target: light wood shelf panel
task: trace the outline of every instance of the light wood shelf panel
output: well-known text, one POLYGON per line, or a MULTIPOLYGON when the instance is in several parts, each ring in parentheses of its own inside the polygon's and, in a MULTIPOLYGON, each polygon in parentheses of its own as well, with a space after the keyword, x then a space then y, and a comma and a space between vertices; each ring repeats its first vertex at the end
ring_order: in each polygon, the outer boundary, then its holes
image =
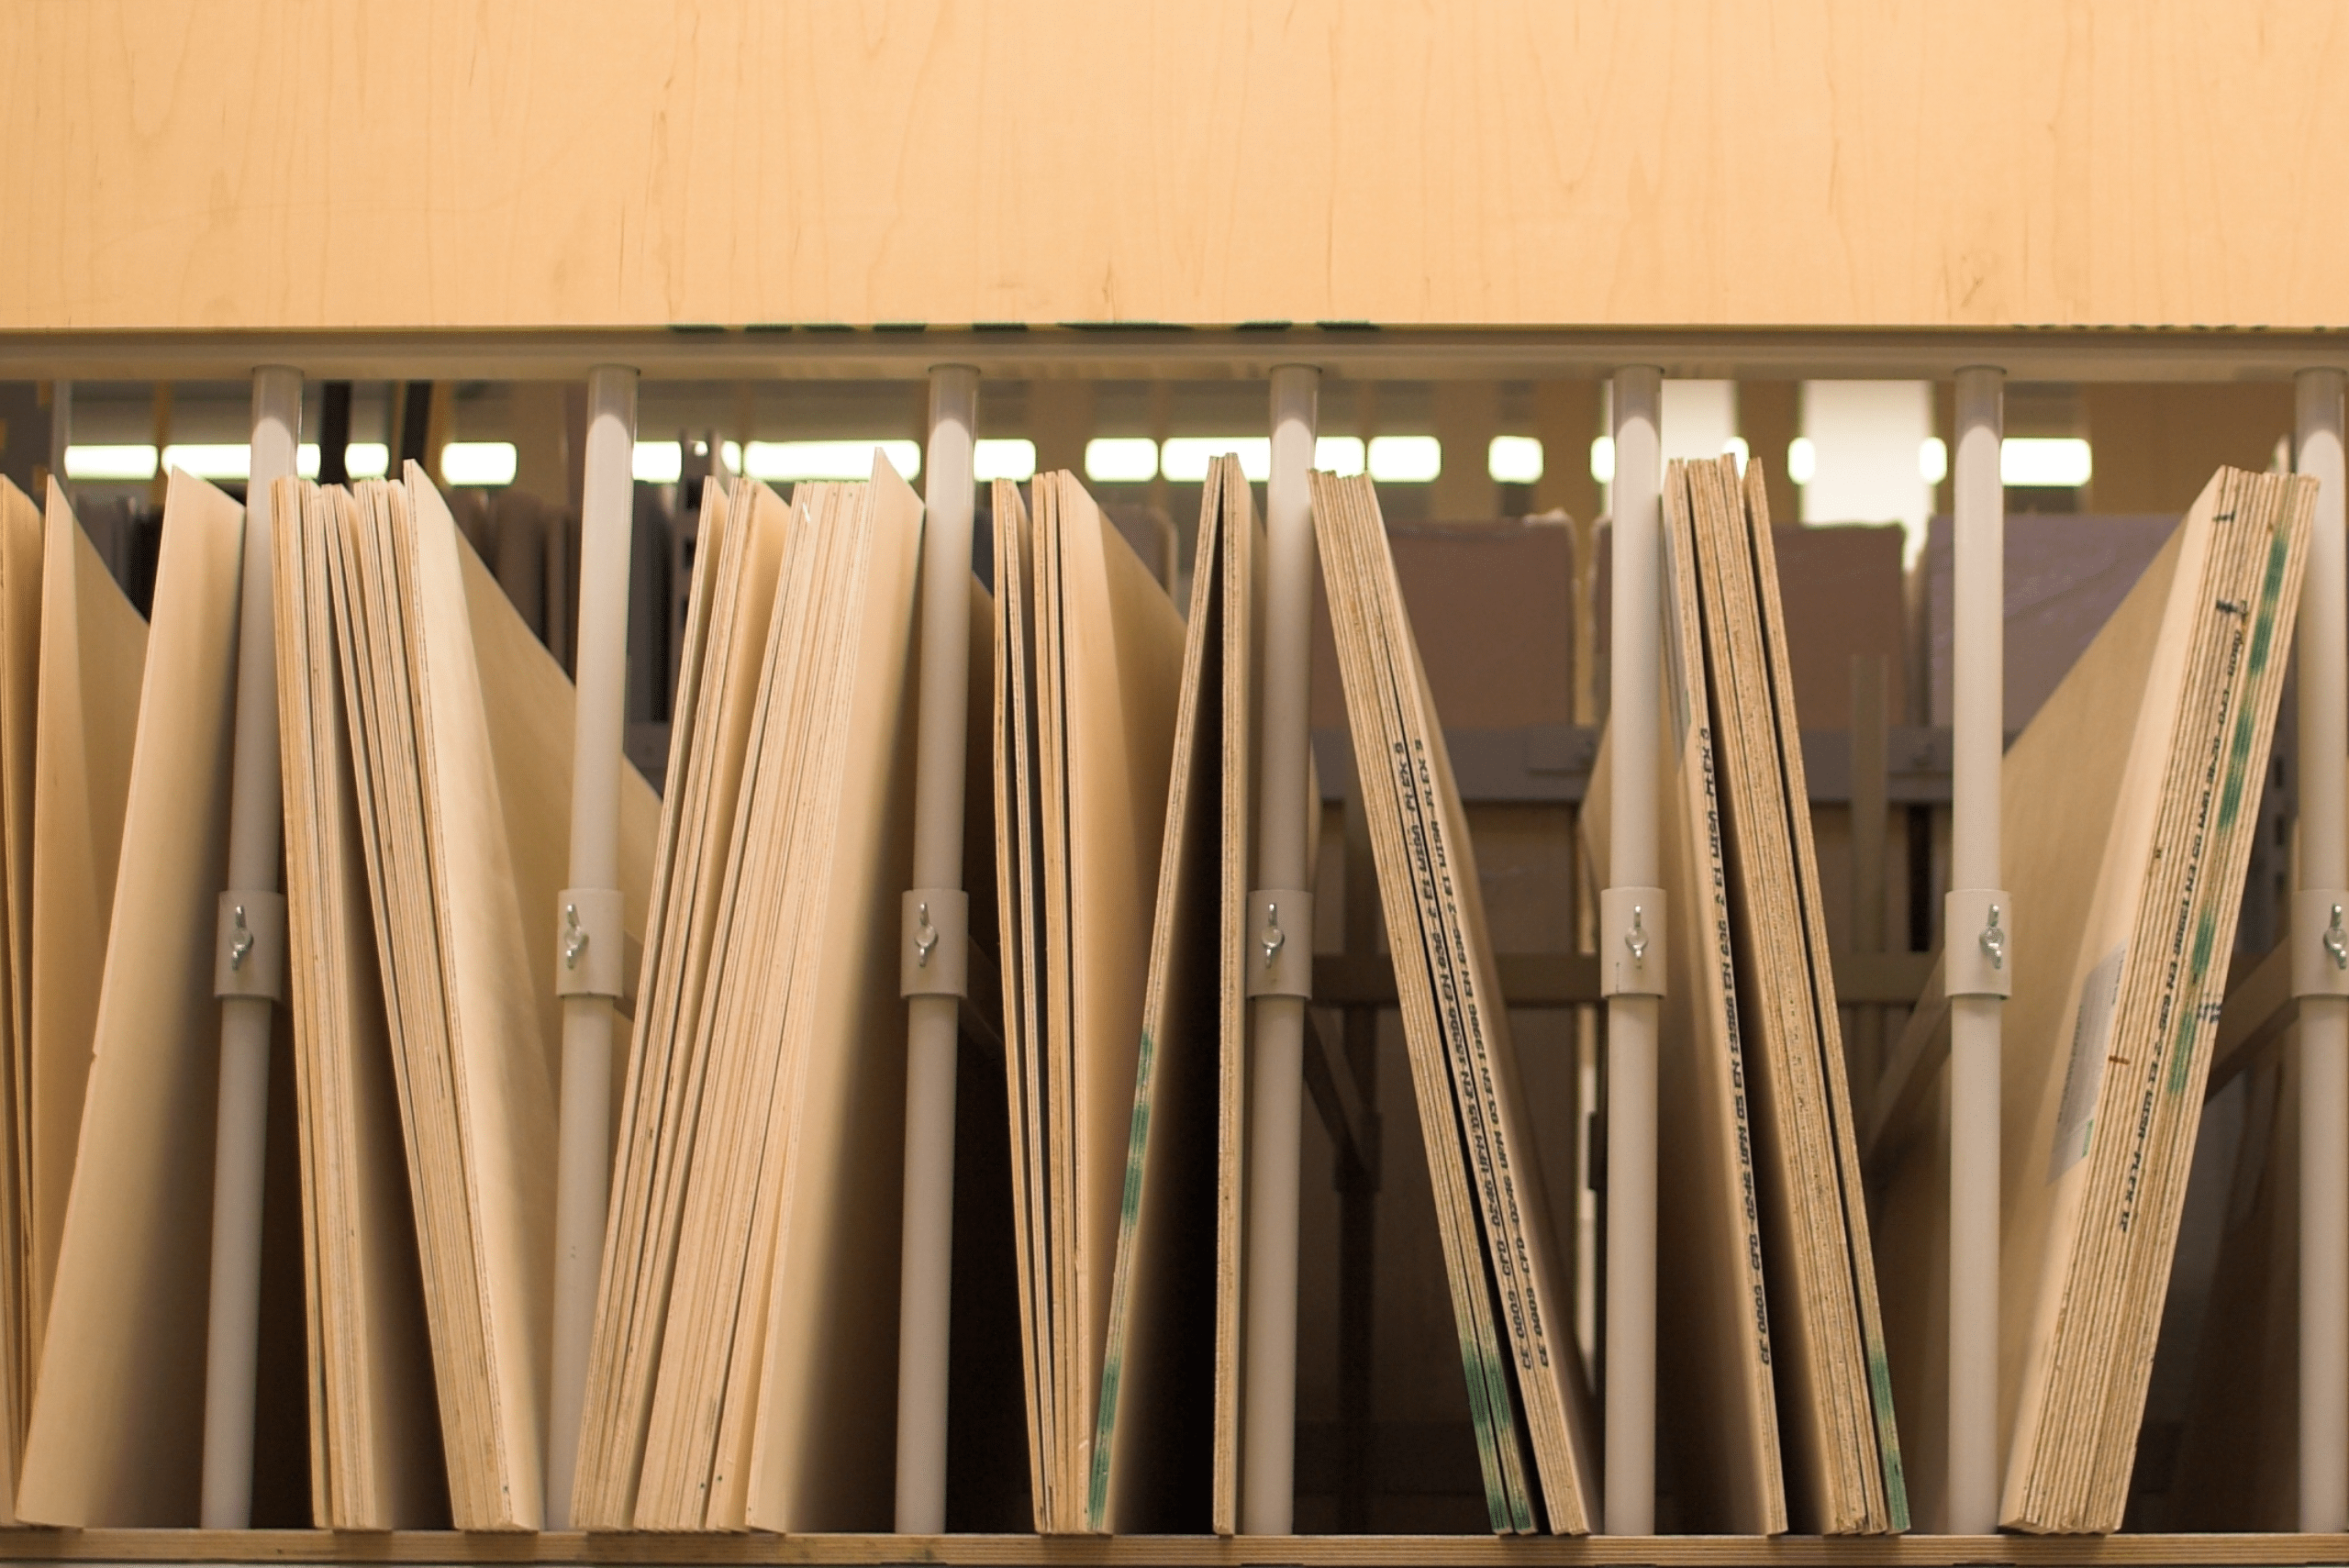
POLYGON ((2348 38, 2330 0, 2012 0, 1895 7, 1875 1, 1459 0, 1441 6, 1239 0, 1027 0, 774 6, 749 0, 358 0, 326 7, 303 1, 88 0, 0 7, 0 199, 14 241, 0 250, 0 330, 620 328, 674 324, 1364 321, 1406 325, 1926 328, 2349 325, 2348 38))

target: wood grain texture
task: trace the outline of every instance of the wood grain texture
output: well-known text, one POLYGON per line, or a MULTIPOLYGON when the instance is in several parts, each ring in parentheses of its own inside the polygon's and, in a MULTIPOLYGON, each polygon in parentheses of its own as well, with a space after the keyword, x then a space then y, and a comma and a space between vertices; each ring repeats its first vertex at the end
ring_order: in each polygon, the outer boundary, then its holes
POLYGON ((2349 142, 2349 18, 2320 0, 2083 0, 1893 6, 1865 0, 1403 4, 1309 0, 1275 9, 1235 0, 785 3, 721 0, 206 6, 184 0, 9 6, 0 17, 0 200, 39 239, 0 250, 0 330, 591 327, 780 323, 1357 320, 1391 324, 1933 327, 2349 324, 2349 190, 2340 150, 2349 142), (1052 82, 1051 113, 1014 113, 996 83, 1052 82))

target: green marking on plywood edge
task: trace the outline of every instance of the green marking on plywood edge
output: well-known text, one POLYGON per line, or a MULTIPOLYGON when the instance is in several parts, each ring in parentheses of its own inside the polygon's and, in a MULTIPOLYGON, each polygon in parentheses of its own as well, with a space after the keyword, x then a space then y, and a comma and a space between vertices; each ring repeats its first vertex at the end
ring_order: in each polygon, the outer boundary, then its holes
POLYGON ((1130 1132, 1127 1173, 1121 1203, 1121 1225, 1131 1225, 1137 1218, 1151 1116, 1150 1092, 1155 1042, 1146 1029, 1141 1038, 1137 1066, 1137 1090, 1130 1132))
POLYGON ((1102 1400, 1089 1481, 1087 1507, 1089 1527, 1096 1530, 1105 1529, 1111 1433, 1114 1426, 1113 1413, 1117 1405, 1122 1362, 1121 1354, 1112 1353, 1105 1362, 1102 1381, 1102 1400))
POLYGON ((2250 662, 2251 673, 2254 679, 2264 671, 2272 642, 2277 606, 2280 601, 2280 589, 2288 562, 2290 536, 2288 528, 2280 521, 2273 530, 2262 584, 2259 614, 2254 625, 2250 662))
POLYGON ((1508 1512, 1497 1454, 1497 1444, 1487 1406, 1482 1358, 1472 1336, 1463 1333, 1459 1341, 1470 1407, 1472 1430, 1477 1445, 1491 1527, 1497 1532, 1506 1530, 1508 1512))
POLYGON ((1896 1427, 1887 1360, 1880 1345, 1869 1347, 1868 1375, 1879 1439, 1882 1469, 1894 1533, 1906 1532, 1910 1527, 1909 1508, 1905 1485, 1905 1474, 1896 1427))
MULTIPOLYGON (((2196 1005, 2180 1008, 2165 1089, 2173 1096, 2184 1092, 2188 1079, 2194 1044, 2203 1020, 2203 1009, 2198 1001, 2196 1005)), ((2198 919, 2189 974, 2189 995, 2199 996, 2202 982, 2209 972, 2210 953, 2215 942, 2217 910, 2206 905, 2198 919)))

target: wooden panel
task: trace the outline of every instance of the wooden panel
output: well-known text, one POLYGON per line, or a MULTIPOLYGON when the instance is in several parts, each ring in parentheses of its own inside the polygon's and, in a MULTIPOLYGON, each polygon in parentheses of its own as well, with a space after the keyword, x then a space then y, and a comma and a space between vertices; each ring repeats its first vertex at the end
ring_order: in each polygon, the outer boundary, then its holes
POLYGON ((1018 0, 993 7, 894 0, 855 6, 636 0, 356 0, 346 6, 93 0, 8 6, 0 17, 0 207, 31 228, 0 253, 0 329, 648 326, 670 323, 1365 320, 1389 324, 1892 326, 2349 324, 2349 217, 2340 150, 2349 143, 2349 39, 2323 0, 2084 0, 1891 7, 1868 0, 1353 6, 1317 0, 1273 10, 1241 0, 1018 0))

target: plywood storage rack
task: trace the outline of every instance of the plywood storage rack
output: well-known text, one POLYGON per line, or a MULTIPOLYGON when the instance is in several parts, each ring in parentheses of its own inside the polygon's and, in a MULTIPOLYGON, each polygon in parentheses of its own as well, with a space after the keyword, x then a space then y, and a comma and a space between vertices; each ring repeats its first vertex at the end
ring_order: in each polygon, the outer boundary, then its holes
MULTIPOLYGON (((2001 381, 2298 381, 2299 463, 2322 482, 2299 648, 2299 797, 2303 888, 2349 886, 2343 823, 2349 720, 2341 430, 2349 307, 2346 42, 2321 0, 2282 0, 2250 17, 2222 0, 1887 9, 1858 0, 1396 7, 1152 0, 1116 6, 586 5, 161 7, 144 0, 96 0, 2 16, 0 377, 35 381, 262 378, 256 411, 282 421, 289 379, 593 379, 584 600, 626 582, 624 462, 635 380, 930 379, 943 441, 924 469, 932 516, 969 516, 970 392, 995 378, 1264 379, 1277 419, 1309 421, 1317 380, 1613 380, 1617 438, 1613 709, 1653 712, 1658 605, 1622 593, 1655 537, 1658 378, 1904 378, 1957 382, 1952 886, 1998 885, 2001 381)), ((2301 1534, 2046 1539, 1996 1535, 1995 1405, 1953 1411, 1951 1512, 1965 1534, 1870 1540, 1688 1538, 1644 1534, 1653 1357, 1635 1267, 1609 1283, 1607 1534, 1578 1540, 1249 1534, 1219 1538, 368 1536, 217 1530, 0 1533, 0 1558, 258 1562, 2292 1562, 2349 1561, 2349 1003, 2295 996, 2285 948, 2229 996, 2213 1082, 2294 1020, 2331 1135, 2311 1142, 2302 1303, 2342 1331, 2302 1353, 2301 1534)), ((1609 997, 1611 1179, 1609 1250, 1653 1238, 1653 1105, 1631 1102, 1654 1014, 1609 997)), ((1998 1005, 1982 999, 1954 1029, 1954 1202, 1997 1205, 1997 1100, 1970 1097, 1966 1062, 1998 1056, 1998 1005)), ((596 658, 596 606, 582 605, 581 750, 618 751, 618 657, 596 658)), ((1593 960, 1520 954, 1501 969, 1514 1005, 1599 1003, 1593 960)), ((1316 966, 1317 1002, 1375 1008, 1394 993, 1365 937, 1316 966)), ((1839 954, 1844 1002, 1897 1006, 1916 995, 1922 959, 1839 954)), ((1341 1151, 1360 1135, 1344 1058, 1311 1045, 1306 1069, 1341 1151)), ((1271 528, 1301 527, 1302 443, 1275 440, 1271 528)), ((1851 798, 1883 812, 1882 736, 1862 719, 1851 798)), ((1615 867, 1653 867, 1653 825, 1618 810, 1615 867)), ((1952 1348, 1953 1388, 1990 1379, 1996 1329, 1952 1348)), ((1653 758, 1620 744, 1615 799, 1654 792, 1653 758)))

